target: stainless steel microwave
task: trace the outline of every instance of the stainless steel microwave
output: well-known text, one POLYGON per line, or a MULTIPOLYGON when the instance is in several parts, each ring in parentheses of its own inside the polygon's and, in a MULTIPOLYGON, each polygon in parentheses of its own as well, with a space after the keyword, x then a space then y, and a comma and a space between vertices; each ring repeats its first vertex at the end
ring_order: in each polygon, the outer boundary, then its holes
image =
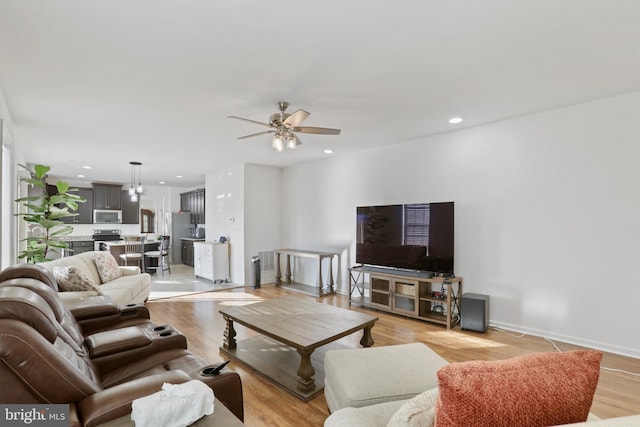
POLYGON ((93 219, 93 223, 98 224, 103 223, 114 224, 118 224, 122 223, 122 210, 97 210, 97 209, 92 212, 94 212, 93 219))

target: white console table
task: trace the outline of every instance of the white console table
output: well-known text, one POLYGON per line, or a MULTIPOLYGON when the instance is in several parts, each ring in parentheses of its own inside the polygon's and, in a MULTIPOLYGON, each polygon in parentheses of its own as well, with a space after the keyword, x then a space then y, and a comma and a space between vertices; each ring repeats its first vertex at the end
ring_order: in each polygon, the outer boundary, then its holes
POLYGON ((276 257, 276 275, 275 282, 276 286, 282 286, 286 288, 317 296, 335 293, 333 274, 333 258, 338 256, 338 253, 292 249, 275 249, 276 257), (315 287, 294 282, 291 267, 291 257, 311 258, 316 260, 318 273, 316 281, 315 287), (322 273, 322 260, 329 260, 327 288, 325 289, 322 273), (286 255, 286 264, 284 278, 281 273, 281 255, 286 255))

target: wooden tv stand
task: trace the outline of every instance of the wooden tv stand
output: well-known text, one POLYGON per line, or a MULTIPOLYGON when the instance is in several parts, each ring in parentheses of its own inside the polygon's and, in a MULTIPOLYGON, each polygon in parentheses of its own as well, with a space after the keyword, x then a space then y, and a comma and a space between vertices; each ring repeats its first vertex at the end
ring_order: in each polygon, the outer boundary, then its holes
POLYGON ((349 304, 373 308, 443 325, 449 329, 460 320, 460 298, 462 294, 462 277, 420 277, 391 270, 388 272, 363 266, 349 268, 349 304))

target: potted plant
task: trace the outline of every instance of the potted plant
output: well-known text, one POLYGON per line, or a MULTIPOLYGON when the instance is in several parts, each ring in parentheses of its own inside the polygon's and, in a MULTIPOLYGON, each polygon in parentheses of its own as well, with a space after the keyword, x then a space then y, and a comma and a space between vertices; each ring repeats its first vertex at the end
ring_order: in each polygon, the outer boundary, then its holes
POLYGON ((87 200, 71 192, 78 191, 78 189, 70 187, 68 183, 61 181, 55 183, 55 194, 51 194, 53 187, 47 185, 46 180, 50 167, 38 164, 31 169, 23 165, 18 165, 30 172, 29 178, 20 178, 21 181, 40 189, 41 194, 20 198, 15 201, 21 203, 27 208, 27 213, 18 213, 27 223, 31 223, 34 228, 39 227, 42 231, 37 235, 33 232, 25 239, 27 248, 19 254, 18 259, 24 259, 30 263, 37 263, 50 260, 47 256, 50 251, 55 252, 68 248, 68 243, 61 238, 72 233, 73 227, 64 223, 60 218, 77 216, 78 203, 82 203, 87 200))

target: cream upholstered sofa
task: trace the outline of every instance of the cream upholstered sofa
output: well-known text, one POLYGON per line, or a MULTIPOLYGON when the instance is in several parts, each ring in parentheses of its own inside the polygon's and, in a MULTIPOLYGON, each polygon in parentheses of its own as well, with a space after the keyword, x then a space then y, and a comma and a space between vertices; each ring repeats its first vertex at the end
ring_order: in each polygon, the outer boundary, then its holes
POLYGON ((59 295, 65 305, 71 305, 80 300, 103 295, 110 298, 113 303, 120 305, 145 302, 148 298, 150 293, 150 274, 142 273, 138 266, 119 266, 111 254, 105 251, 90 251, 52 261, 44 262, 39 264, 54 274, 56 278, 59 295), (60 279, 60 274, 65 272, 65 268, 74 271, 85 280, 96 286, 87 286, 87 290, 65 290, 60 279), (96 263, 96 258, 101 261, 96 263))
MULTIPOLYGON (((416 401, 423 405, 428 402, 433 410, 439 395, 439 383, 438 370, 451 365, 423 343, 408 344, 364 349, 330 350, 325 355, 325 395, 331 414, 325 421, 324 427, 370 427, 413 426, 428 427, 433 425, 434 411, 426 416, 427 410, 417 409, 412 403, 416 401)), ((565 425, 612 426, 640 426, 640 415, 601 420, 590 412, 586 422, 565 425)), ((598 360, 594 375, 597 383, 598 360)), ((482 384, 487 382, 486 377, 479 377, 482 384)), ((591 402, 591 395, 585 398, 589 406, 591 402)), ((464 382, 468 376, 464 373, 460 377, 464 382)), ((503 390, 497 392, 509 393, 503 390)))

